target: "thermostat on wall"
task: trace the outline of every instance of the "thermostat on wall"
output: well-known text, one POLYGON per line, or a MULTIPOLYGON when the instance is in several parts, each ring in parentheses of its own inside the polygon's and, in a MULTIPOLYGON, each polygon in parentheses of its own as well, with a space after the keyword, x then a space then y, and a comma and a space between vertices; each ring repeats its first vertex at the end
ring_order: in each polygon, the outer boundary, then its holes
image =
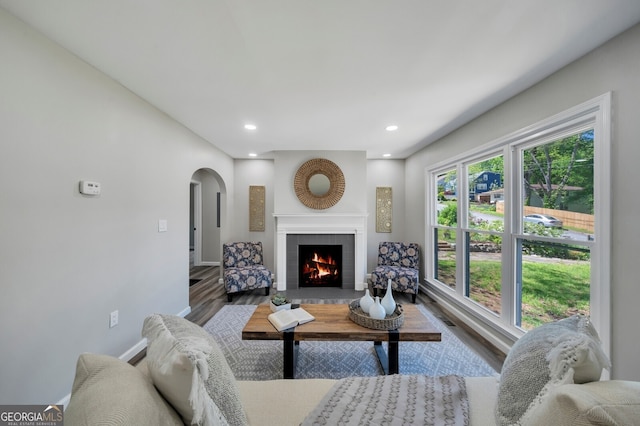
POLYGON ((86 181, 80 181, 79 186, 80 193, 87 195, 99 195, 101 190, 101 186, 100 183, 96 182, 86 181))

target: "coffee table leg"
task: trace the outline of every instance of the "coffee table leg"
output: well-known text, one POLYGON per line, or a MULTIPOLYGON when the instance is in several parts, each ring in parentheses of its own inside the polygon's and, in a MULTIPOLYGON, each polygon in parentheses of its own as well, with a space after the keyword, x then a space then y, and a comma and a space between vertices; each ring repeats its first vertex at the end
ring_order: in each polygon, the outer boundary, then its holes
POLYGON ((399 374, 399 345, 398 341, 389 341, 388 350, 389 354, 389 369, 388 367, 389 372, 386 374, 399 374))
POLYGON ((389 332, 388 354, 385 352, 381 341, 375 341, 374 346, 378 359, 385 375, 399 374, 399 336, 397 330, 393 330, 389 332))
POLYGON ((383 371, 385 375, 389 375, 389 364, 387 354, 386 354, 382 345, 382 342, 378 341, 374 341, 374 348, 376 352, 378 360, 383 371))
POLYGON ((283 347, 283 379, 295 379, 295 370, 297 362, 297 353, 299 349, 299 342, 294 340, 294 332, 284 332, 283 347))

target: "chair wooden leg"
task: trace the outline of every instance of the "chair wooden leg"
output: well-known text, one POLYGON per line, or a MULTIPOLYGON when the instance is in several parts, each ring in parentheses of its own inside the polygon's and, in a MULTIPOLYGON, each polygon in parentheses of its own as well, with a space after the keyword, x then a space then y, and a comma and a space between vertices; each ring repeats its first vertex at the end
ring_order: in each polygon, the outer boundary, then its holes
POLYGON ((378 294, 378 288, 374 287, 373 290, 373 295, 375 298, 378 294))
POLYGON ((417 294, 418 293, 412 295, 412 301, 415 305, 416 302, 417 294))
POLYGON ((227 297, 228 302, 232 302, 232 295, 233 294, 229 293, 228 292, 227 297))
POLYGON ((270 287, 266 287, 265 290, 265 295, 268 296, 269 296, 270 292, 270 287))

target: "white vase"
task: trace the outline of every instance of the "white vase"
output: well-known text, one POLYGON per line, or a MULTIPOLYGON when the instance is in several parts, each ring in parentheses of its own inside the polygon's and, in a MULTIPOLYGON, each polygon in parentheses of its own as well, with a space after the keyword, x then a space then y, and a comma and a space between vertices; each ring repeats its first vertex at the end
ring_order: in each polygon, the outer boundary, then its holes
POLYGON ((369 289, 365 289, 365 295, 361 297, 360 302, 360 306, 363 311, 364 312, 368 313, 370 307, 374 302, 373 298, 370 295, 369 289))
POLYGON ((386 315, 385 308, 381 305, 380 301, 380 297, 376 296, 375 301, 371 306, 369 310, 369 314, 371 318, 378 319, 384 319, 386 315))
POLYGON ((384 297, 381 302, 381 304, 385 310, 386 315, 390 315, 394 313, 396 305, 396 303, 392 295, 392 284, 391 279, 389 279, 387 288, 386 293, 384 297))

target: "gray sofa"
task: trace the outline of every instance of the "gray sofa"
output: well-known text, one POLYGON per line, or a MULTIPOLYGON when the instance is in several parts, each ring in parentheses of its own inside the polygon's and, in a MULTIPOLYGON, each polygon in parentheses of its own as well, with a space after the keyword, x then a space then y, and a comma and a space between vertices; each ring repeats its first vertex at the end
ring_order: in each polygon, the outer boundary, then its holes
MULTIPOLYGON (((229 425, 266 425, 335 424, 322 407, 331 406, 331 415, 343 415, 340 410, 354 410, 375 396, 369 391, 354 395, 341 394, 340 400, 335 400, 335 391, 344 380, 311 379, 256 381, 236 381, 215 341, 201 328, 179 317, 153 314, 144 321, 143 334, 148 339, 148 351, 146 359, 135 367, 107 355, 84 354, 79 357, 70 401, 65 412, 65 425, 180 425, 184 424, 229 425)), ((482 425, 511 424, 534 425, 640 425, 640 382, 624 381, 599 381, 602 369, 608 367, 608 361, 602 352, 595 332, 584 317, 577 316, 530 331, 512 348, 505 362, 501 378, 491 377, 461 378, 465 406, 458 410, 456 424, 482 425)), ((370 424, 403 424, 407 414, 406 406, 394 413, 385 402, 381 407, 366 407, 381 412, 372 414, 370 424)), ((380 382, 380 378, 366 378, 358 380, 380 382)))

